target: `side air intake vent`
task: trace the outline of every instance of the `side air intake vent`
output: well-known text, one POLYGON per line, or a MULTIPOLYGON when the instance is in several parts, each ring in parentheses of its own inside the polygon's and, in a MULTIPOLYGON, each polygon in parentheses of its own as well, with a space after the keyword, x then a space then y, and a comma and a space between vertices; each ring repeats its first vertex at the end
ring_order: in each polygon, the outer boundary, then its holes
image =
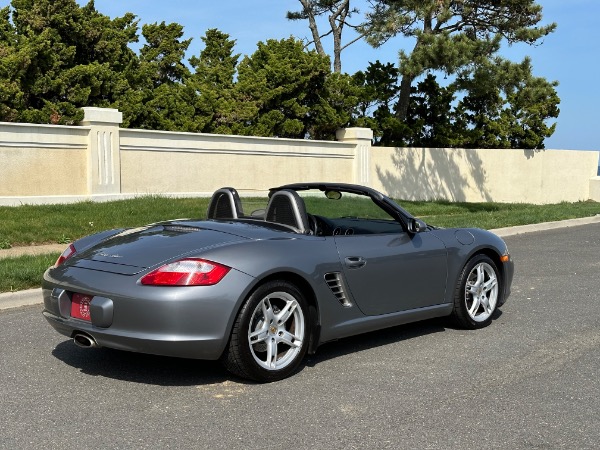
POLYGON ((352 303, 348 299, 347 293, 343 283, 342 275, 338 272, 333 272, 331 273, 327 273, 324 277, 327 284, 331 290, 334 295, 338 300, 344 307, 351 307, 352 303))

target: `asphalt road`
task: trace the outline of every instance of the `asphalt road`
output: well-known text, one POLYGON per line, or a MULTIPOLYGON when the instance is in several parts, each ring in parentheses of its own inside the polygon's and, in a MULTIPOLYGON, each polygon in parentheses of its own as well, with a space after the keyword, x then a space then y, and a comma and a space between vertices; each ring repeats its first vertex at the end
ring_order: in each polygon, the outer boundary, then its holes
POLYGON ((106 349, 82 350, 54 332, 41 316, 39 305, 0 311, 0 449, 61 448, 338 449, 461 449, 600 448, 600 223, 515 236, 505 237, 517 266, 512 296, 489 327, 476 331, 458 330, 441 319, 403 326, 327 344, 292 378, 269 385, 246 384, 230 376, 216 363, 140 355, 106 349))

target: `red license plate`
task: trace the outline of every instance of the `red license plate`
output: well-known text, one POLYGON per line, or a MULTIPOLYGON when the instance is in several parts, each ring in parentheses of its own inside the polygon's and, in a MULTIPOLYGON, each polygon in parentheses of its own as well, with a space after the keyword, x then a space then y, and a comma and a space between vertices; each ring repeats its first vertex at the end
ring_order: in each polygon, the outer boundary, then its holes
POLYGON ((72 296, 71 313, 71 317, 82 320, 89 321, 91 320, 90 311, 90 303, 93 297, 88 295, 73 293, 72 296))

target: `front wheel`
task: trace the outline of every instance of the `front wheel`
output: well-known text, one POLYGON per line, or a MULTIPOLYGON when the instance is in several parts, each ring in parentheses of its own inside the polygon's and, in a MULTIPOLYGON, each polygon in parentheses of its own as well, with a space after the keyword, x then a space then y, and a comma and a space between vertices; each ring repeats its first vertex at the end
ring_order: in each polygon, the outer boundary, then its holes
POLYGON ((465 266, 457 282, 454 299, 453 317, 458 324, 466 328, 473 329, 485 327, 491 322, 492 316, 496 309, 499 295, 500 275, 495 263, 486 255, 477 255, 470 259, 465 266))
POLYGON ((227 369, 238 376, 264 382, 276 381, 287 377, 295 371, 306 354, 310 334, 307 302, 301 292, 293 285, 284 281, 272 281, 259 286, 246 300, 235 321, 229 345, 222 359, 227 369))

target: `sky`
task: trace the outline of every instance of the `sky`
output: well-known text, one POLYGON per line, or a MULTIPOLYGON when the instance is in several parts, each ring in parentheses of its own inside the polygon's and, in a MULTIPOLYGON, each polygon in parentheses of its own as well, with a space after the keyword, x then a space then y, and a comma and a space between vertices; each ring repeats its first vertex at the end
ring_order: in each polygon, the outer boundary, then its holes
MULTIPOLYGON (((558 82, 557 92, 561 100, 557 127, 553 136, 545 140, 546 149, 600 150, 600 121, 598 111, 600 100, 599 72, 600 68, 600 27, 596 26, 600 14, 600 0, 537 0, 543 8, 543 24, 557 22, 557 30, 545 38, 542 44, 534 47, 523 44, 502 47, 501 55, 518 63, 527 55, 532 59, 534 75, 558 82)), ((151 0, 95 0, 96 10, 112 18, 131 12, 138 16, 141 25, 146 23, 175 22, 184 26, 184 38, 193 38, 187 57, 198 55, 204 46, 200 38, 209 28, 216 28, 230 35, 236 42, 235 52, 246 56, 255 52, 257 43, 269 39, 280 39, 292 36, 302 39, 310 36, 306 22, 290 22, 285 17, 286 11, 299 9, 299 0, 220 0, 216 1, 198 0, 177 0, 170 2, 151 0)), ((350 74, 366 69, 368 62, 379 60, 383 62, 397 62, 399 49, 410 49, 414 44, 413 40, 397 37, 376 50, 360 40, 342 52, 342 70, 350 74)), ((367 2, 363 0, 355 0, 352 4, 359 7, 367 2)), ((5 7, 10 1, 0 0, 0 5, 5 7)), ((87 1, 77 0, 82 5, 87 1)))

